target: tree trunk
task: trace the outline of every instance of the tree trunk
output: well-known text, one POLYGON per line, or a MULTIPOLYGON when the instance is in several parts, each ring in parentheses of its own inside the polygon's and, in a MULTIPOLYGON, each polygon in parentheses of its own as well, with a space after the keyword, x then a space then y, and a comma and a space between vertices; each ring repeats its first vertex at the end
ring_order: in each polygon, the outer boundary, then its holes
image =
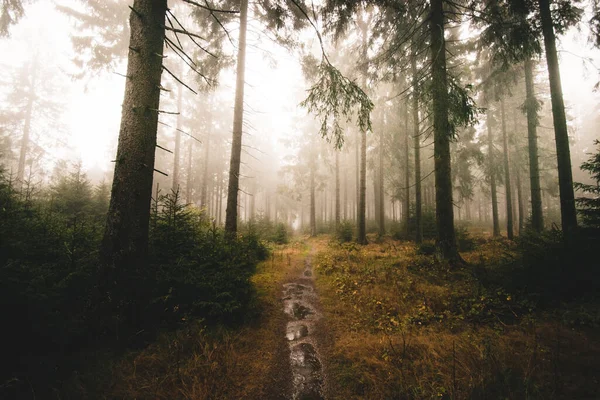
POLYGON ((379 180, 379 211, 378 215, 379 221, 379 235, 381 236, 385 235, 385 205, 384 182, 384 167, 383 169, 384 161, 384 131, 385 121, 384 116, 382 111, 382 123, 380 128, 379 139, 379 172, 378 176, 379 180))
POLYGON ((360 133, 358 130, 356 135, 355 156, 355 163, 356 181, 355 186, 356 190, 355 209, 355 220, 358 225, 358 221, 360 198, 360 156, 359 158, 360 150, 360 133))
POLYGON ((314 237, 317 233, 316 224, 316 208, 315 199, 315 169, 314 160, 312 160, 310 168, 310 235, 314 237))
POLYGON ((210 140, 212 129, 212 114, 209 114, 208 121, 207 131, 204 152, 204 163, 202 183, 200 202, 201 209, 207 208, 207 195, 209 175, 209 167, 210 145, 210 140))
MULTIPOLYGON (((360 244, 367 244, 366 231, 366 148, 367 144, 366 131, 361 129, 360 134, 361 141, 360 146, 360 175, 359 190, 358 213, 358 227, 357 242, 360 244)), ((365 20, 360 22, 362 37, 363 53, 362 51, 363 60, 367 60, 367 33, 368 25, 365 20)), ((362 74, 362 85, 365 92, 367 91, 367 71, 365 70, 362 74)))
MULTIPOLYGON (((516 178, 517 194, 518 218, 518 234, 522 235, 524 224, 524 206, 522 189, 520 169, 522 164, 521 159, 519 148, 514 154, 516 155, 516 159, 514 163, 515 169, 514 167, 516 178)), ((514 124, 514 130, 513 135, 517 135, 517 120, 516 109, 513 114, 514 124)))
POLYGON ((226 234, 230 237, 234 237, 237 233, 238 207, 239 179, 241 159, 242 136, 243 120, 243 109, 245 78, 245 65, 247 24, 248 0, 241 0, 240 11, 240 31, 237 60, 237 73, 232 142, 229 177, 225 229, 226 234))
POLYGON ((335 175, 336 182, 335 193, 335 223, 336 229, 339 225, 341 216, 340 201, 340 188, 339 165, 339 150, 335 149, 335 170, 336 168, 335 175))
MULTIPOLYGON (((172 191, 179 191, 180 158, 181 146, 182 110, 182 100, 183 96, 182 92, 183 86, 178 84, 177 99, 177 111, 178 113, 176 123, 175 137, 174 160, 173 168, 172 185, 172 191)), ((180 68, 180 73, 182 72, 183 68, 180 68)))
MULTIPOLYGON (((348 219, 348 199, 347 195, 348 189, 348 176, 345 172, 344 176, 344 180, 343 205, 343 219, 346 220, 348 219)), ((347 167, 348 163, 348 158, 347 156, 343 158, 345 159, 344 166, 347 167)))
POLYGON ((503 143, 505 183, 506 210, 507 228, 507 236, 509 240, 514 240, 513 215, 512 192, 511 182, 509 156, 509 150, 506 126, 505 103, 503 97, 500 102, 501 106, 501 111, 503 143))
POLYGON ((543 221, 541 192, 540 182, 537 137, 537 128, 538 120, 537 109, 538 105, 535 97, 533 79, 533 66, 531 58, 527 58, 524 64, 525 70, 526 92, 526 108, 527 116, 528 138, 529 161, 530 169, 530 182, 532 215, 532 228, 537 232, 542 232, 544 224, 543 221))
POLYGON ((257 196, 257 187, 256 180, 252 178, 252 191, 250 199, 250 220, 253 221, 255 220, 255 212, 256 204, 255 200, 257 196))
POLYGON ((556 41, 550 8, 550 0, 539 0, 540 10, 550 85, 551 98, 557 155, 562 228, 564 237, 569 238, 577 229, 577 219, 575 203, 569 141, 559 66, 556 47, 556 41))
POLYGON ((444 23, 443 0, 431 0, 430 30, 431 38, 433 109, 434 153, 435 184, 436 220, 437 229, 436 254, 439 260, 447 260, 452 263, 462 261, 458 252, 455 235, 452 193, 450 142, 448 112, 448 91, 444 31, 444 23))
POLYGON ((360 164, 360 177, 359 194, 358 217, 358 232, 357 241, 361 244, 367 244, 366 231, 366 131, 361 131, 360 164))
MULTIPOLYGON (((413 94, 412 99, 413 127, 413 138, 415 170, 415 219, 416 227, 415 240, 417 244, 422 243, 423 238, 422 215, 421 173, 420 150, 420 136, 418 88, 418 73, 416 63, 416 58, 414 46, 413 46, 411 58, 411 67, 413 94)), ((408 209, 408 203, 407 204, 407 211, 408 209)))
MULTIPOLYGON (((25 167, 27 155, 30 139, 30 135, 32 115, 33 110, 34 98, 33 92, 34 88, 33 86, 34 82, 32 82, 32 87, 30 88, 30 92, 26 108, 25 119, 21 144, 19 160, 16 180, 17 182, 17 189, 21 191, 24 179, 25 167)), ((33 76, 31 79, 33 80, 33 76)))
POLYGON ((130 40, 125 95, 122 108, 122 115, 112 189, 107 221, 100 254, 106 280, 113 271, 118 273, 113 277, 119 284, 118 275, 122 270, 127 269, 138 274, 128 274, 132 279, 143 274, 142 269, 147 263, 149 221, 154 167, 162 66, 163 45, 165 33, 165 15, 167 8, 167 0, 135 0, 130 17, 130 40))
POLYGON ((193 141, 189 139, 188 150, 188 161, 187 170, 186 193, 186 203, 191 205, 192 201, 192 170, 193 148, 193 141))
POLYGON ((487 118, 488 144, 488 164, 490 179, 491 198, 492 208, 493 232, 493 236, 496 237, 500 236, 500 232, 498 212, 496 179, 494 156, 494 151, 492 126, 492 119, 491 112, 488 108, 487 114, 487 118))

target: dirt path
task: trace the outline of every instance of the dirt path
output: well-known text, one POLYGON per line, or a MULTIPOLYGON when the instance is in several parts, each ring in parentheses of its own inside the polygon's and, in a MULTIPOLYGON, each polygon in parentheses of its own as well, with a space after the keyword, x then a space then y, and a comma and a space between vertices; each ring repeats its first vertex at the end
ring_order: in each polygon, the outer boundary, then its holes
POLYGON ((274 375, 273 381, 279 387, 278 394, 272 398, 300 400, 318 400, 325 399, 325 376, 322 357, 319 352, 322 334, 322 315, 319 310, 318 296, 314 288, 312 265, 312 251, 303 259, 304 267, 300 274, 292 277, 289 281, 283 284, 282 291, 281 306, 286 316, 285 327, 285 334, 282 338, 283 348, 278 349, 278 359, 273 371, 274 375))

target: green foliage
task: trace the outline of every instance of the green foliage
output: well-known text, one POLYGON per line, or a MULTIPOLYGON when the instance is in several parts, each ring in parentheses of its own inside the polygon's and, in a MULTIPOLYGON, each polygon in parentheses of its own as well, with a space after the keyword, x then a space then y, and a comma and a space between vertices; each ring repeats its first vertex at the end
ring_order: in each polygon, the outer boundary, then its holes
MULTIPOLYGON (((395 239, 402 240, 414 240, 416 236, 416 218, 414 210, 415 204, 411 203, 408 222, 408 234, 407 236, 406 221, 398 225, 392 226, 392 235, 395 239)), ((435 212, 432 210, 427 208, 423 208, 421 221, 424 239, 435 239, 437 234, 437 229, 435 219, 435 212)))
POLYGON ((343 131, 340 125, 340 120, 351 121, 356 111, 358 127, 363 131, 371 130, 370 114, 374 106, 372 102, 362 89, 355 83, 344 76, 334 67, 324 60, 318 68, 318 81, 309 89, 307 98, 300 104, 321 119, 320 135, 330 142, 333 141, 337 148, 342 148, 344 141, 343 131))
POLYGON ((256 234, 249 233, 236 240, 227 240, 222 230, 203 221, 200 212, 180 203, 179 192, 173 192, 167 195, 159 196, 152 219, 150 240, 151 270, 155 271, 154 281, 147 282, 152 286, 152 306, 148 309, 162 316, 163 321, 187 320, 188 316, 199 316, 214 320, 231 320, 247 309, 252 296, 252 286, 249 279, 255 271, 256 264, 267 257, 266 248, 262 245, 256 234))
POLYGON ((600 229, 600 141, 596 140, 594 143, 598 148, 597 153, 590 155, 589 159, 580 166, 581 169, 590 173, 592 180, 596 182, 596 184, 585 184, 577 182, 574 185, 576 189, 584 193, 588 194, 588 197, 580 197, 576 199, 576 202, 579 207, 578 211, 585 225, 593 228, 600 229))
POLYGON ((255 236, 261 240, 272 242, 278 244, 287 244, 289 241, 289 228, 285 223, 281 222, 275 224, 266 216, 262 213, 258 213, 253 219, 248 222, 241 223, 239 229, 240 232, 246 235, 250 235, 255 236))
POLYGON ((475 249, 476 242, 475 241, 468 231, 467 227, 465 225, 456 227, 455 232, 459 252, 466 252, 471 251, 475 249))
POLYGON ((431 256, 435 254, 436 248, 435 241, 431 240, 425 240, 418 246, 417 250, 417 254, 422 255, 431 256))
POLYGON ((173 328, 189 320, 188 316, 199 316, 210 322, 231 322, 252 308, 253 288, 250 279, 258 262, 268 256, 268 251, 256 235, 246 234, 235 240, 226 239, 222 230, 204 222, 199 211, 181 204, 179 194, 160 195, 153 201, 150 234, 150 262, 142 276, 132 276, 130 271, 119 271, 118 280, 105 289, 109 296, 100 296, 97 251, 101 240, 108 207, 108 185, 102 184, 93 188, 79 167, 57 179, 49 190, 30 190, 28 196, 16 191, 13 184, 0 169, 0 310, 9 327, 0 346, 0 397, 12 398, 24 385, 44 394, 75 367, 84 349, 97 349, 100 342, 118 342, 122 345, 143 344, 161 328, 173 328), (2 385, 13 377, 12 384, 2 385))
POLYGON ((336 231, 336 239, 342 243, 352 242, 353 236, 355 230, 355 226, 351 221, 347 220, 342 220, 338 225, 336 231))
POLYGON ((275 243, 280 244, 285 244, 289 243, 287 226, 283 223, 278 223, 276 227, 276 230, 275 235, 273 238, 275 243))

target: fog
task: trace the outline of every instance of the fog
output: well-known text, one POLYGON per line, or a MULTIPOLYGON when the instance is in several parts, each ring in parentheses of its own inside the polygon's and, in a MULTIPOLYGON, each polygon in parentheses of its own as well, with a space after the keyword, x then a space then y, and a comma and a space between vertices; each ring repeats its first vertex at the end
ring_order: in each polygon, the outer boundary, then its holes
MULTIPOLYGON (((35 100, 31 117, 30 144, 26 150, 25 176, 37 185, 51 185, 57 174, 79 164, 93 184, 112 180, 126 79, 127 58, 124 51, 117 51, 100 62, 92 62, 96 44, 105 40, 97 35, 98 27, 88 26, 75 13, 91 11, 74 1, 38 1, 27 5, 24 17, 10 29, 10 37, 1 39, 2 66, 0 91, 2 123, 2 163, 9 174, 17 174, 25 119, 26 105, 20 90, 32 90, 26 85, 33 85, 35 100), (73 46, 74 37, 88 36, 90 48, 73 46)), ((335 212, 334 145, 316 136, 322 122, 300 105, 314 81, 314 76, 303 74, 302 59, 310 54, 319 60, 321 51, 315 26, 306 26, 292 34, 297 43, 286 48, 276 36, 278 31, 268 29, 251 8, 249 19, 245 84, 240 204, 243 220, 251 220, 257 211, 281 218, 297 229, 308 224, 309 189, 300 170, 310 156, 303 145, 318 153, 317 196, 323 222, 333 220, 335 212)), ((186 201, 199 207, 209 205, 211 217, 223 222, 228 177, 235 90, 235 60, 239 28, 232 20, 224 28, 229 36, 221 34, 219 70, 210 87, 167 48, 165 61, 198 95, 185 88, 178 92, 180 84, 164 72, 162 85, 169 90, 161 93, 161 110, 177 112, 177 94, 181 93, 183 106, 179 116, 165 113, 159 116, 154 182, 163 191, 173 190, 174 160, 178 122, 181 141, 177 179, 186 201), (202 186, 208 190, 206 204, 202 205, 202 186)), ((385 217, 399 222, 405 214, 405 185, 401 136, 410 126, 402 115, 411 95, 407 85, 399 80, 387 83, 383 64, 374 64, 371 68, 367 92, 375 102, 372 118, 374 126, 367 143, 367 219, 375 219, 375 192, 371 188, 378 173, 378 129, 383 129, 386 143, 383 165, 385 217)), ((589 29, 584 23, 559 38, 559 56, 575 180, 587 182, 588 176, 577 168, 592 150, 596 137, 598 93, 593 89, 599 77, 600 53, 591 45, 589 29)), ((548 210, 558 208, 553 140, 553 127, 545 64, 541 59, 535 70, 536 93, 542 102, 538 132, 541 147, 540 158, 547 176, 543 184, 548 210)), ((355 121, 344 122, 345 144, 340 153, 342 172, 341 193, 345 196, 341 218, 356 219, 357 161, 355 154, 356 132, 355 121)), ((351 25, 345 36, 334 45, 333 39, 325 35, 325 48, 336 67, 356 82, 360 82, 361 59, 358 51, 356 25, 351 25)), ((523 112, 513 112, 525 99, 520 82, 515 82, 508 125, 525 129, 523 112)), ((479 218, 486 221, 491 208, 485 184, 476 187, 467 202, 480 202, 479 218)), ((422 177, 431 173, 431 137, 423 139, 422 177)), ((475 84, 474 98, 480 107, 488 107, 477 84, 483 78, 462 74, 462 84, 475 84)), ((199 23, 189 16, 194 6, 187 4, 173 4, 176 14, 191 27, 199 23)), ((486 133, 485 112, 476 116, 474 141, 482 141, 486 133)), ((432 177, 423 179, 426 205, 433 206, 432 177)), ((127 4, 115 1, 110 3, 116 17, 128 18, 127 4)), ((382 36, 370 44, 369 54, 374 60, 386 38, 382 36)), ((480 165, 472 168, 476 179, 486 180, 480 165)), ((475 36, 475 30, 466 30, 466 40, 475 36)), ((482 58, 467 57, 475 66, 482 58)), ((127 31, 122 31, 120 40, 127 41, 127 31)), ((126 21, 117 21, 116 26, 126 26, 126 21)), ((408 186, 415 185, 412 175, 408 186)))

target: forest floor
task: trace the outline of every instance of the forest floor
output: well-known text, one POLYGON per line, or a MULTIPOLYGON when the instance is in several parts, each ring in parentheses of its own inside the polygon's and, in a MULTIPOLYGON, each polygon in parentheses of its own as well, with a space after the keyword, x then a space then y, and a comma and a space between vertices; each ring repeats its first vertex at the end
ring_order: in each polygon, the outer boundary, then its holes
POLYGON ((481 239, 472 251, 461 253, 469 265, 456 269, 436 263, 431 255, 423 255, 413 243, 372 237, 369 245, 340 244, 328 235, 310 239, 299 238, 287 245, 274 247, 270 259, 261 263, 253 280, 257 291, 255 311, 242 326, 207 330, 200 320, 175 333, 163 334, 156 343, 143 350, 130 353, 113 371, 109 398, 166 399, 391 399, 487 399, 595 399, 600 391, 600 312, 597 302, 562 303, 552 307, 541 307, 534 297, 511 291, 494 280, 497 261, 512 257, 514 246, 506 240, 481 239))

